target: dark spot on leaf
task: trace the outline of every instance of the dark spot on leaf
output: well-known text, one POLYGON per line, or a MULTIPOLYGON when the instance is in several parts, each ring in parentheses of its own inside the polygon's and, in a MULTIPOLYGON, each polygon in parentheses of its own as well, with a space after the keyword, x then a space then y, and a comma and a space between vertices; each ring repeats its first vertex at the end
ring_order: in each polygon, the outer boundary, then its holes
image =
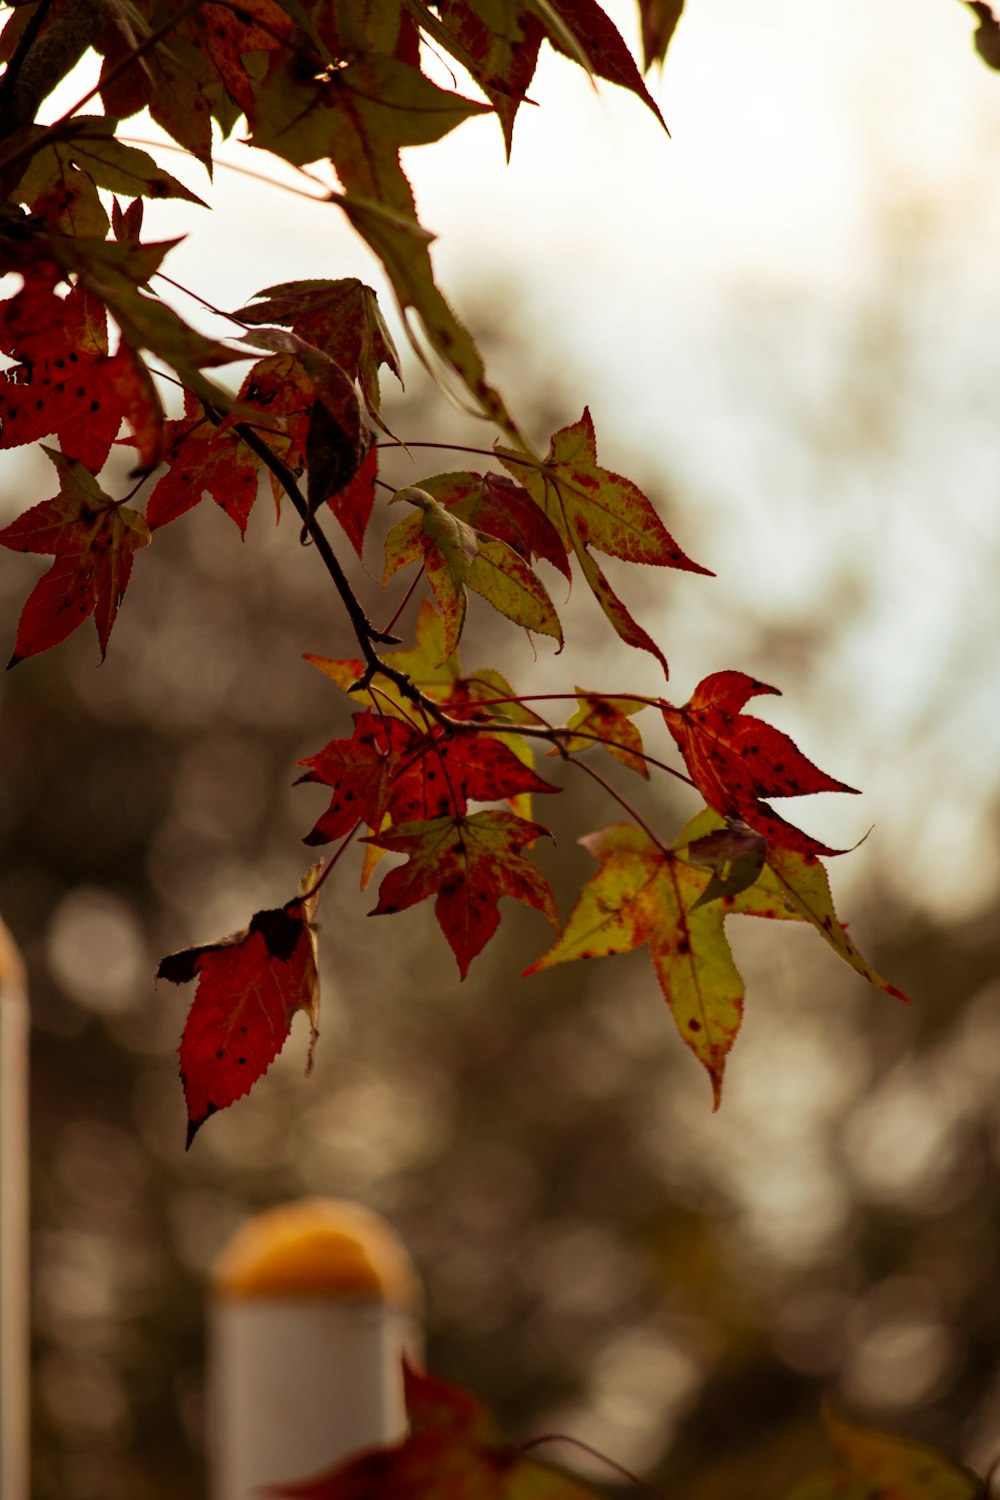
POLYGON ((293 916, 283 908, 274 910, 267 910, 255 914, 250 922, 249 933, 260 932, 270 954, 274 957, 287 962, 292 956, 302 931, 303 923, 301 917, 293 916))

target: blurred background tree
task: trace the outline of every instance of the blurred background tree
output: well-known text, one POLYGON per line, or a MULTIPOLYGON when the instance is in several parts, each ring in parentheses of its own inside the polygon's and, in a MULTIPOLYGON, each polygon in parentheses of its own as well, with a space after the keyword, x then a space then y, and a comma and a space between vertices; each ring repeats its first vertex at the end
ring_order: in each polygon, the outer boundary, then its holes
MULTIPOLYGON (((637 337, 601 342, 620 311, 607 286, 563 344, 500 260, 485 288, 466 269, 464 303, 498 379, 540 436, 577 417, 605 348, 625 346, 640 370, 632 385, 610 370, 603 404, 619 424, 600 457, 645 484, 684 546, 720 572, 716 585, 649 578, 636 610, 666 643, 680 699, 703 671, 737 665, 781 686, 787 698, 769 712, 833 773, 865 788, 876 830, 855 856, 832 866, 838 905, 870 958, 915 998, 909 1010, 867 990, 805 933, 736 929, 749 1006, 718 1117, 641 957, 512 979, 547 940, 540 920, 519 911, 462 985, 427 911, 395 918, 391 944, 344 879, 323 916, 324 1001, 316 1073, 303 1082, 304 1032, 250 1098, 206 1128, 186 1157, 175 1052, 187 997, 149 982, 160 954, 234 928, 293 887, 321 794, 291 785, 295 761, 345 729, 347 706, 299 653, 352 654, 314 561, 258 507, 245 546, 209 504, 163 534, 143 565, 102 668, 85 633, 4 679, 1 910, 28 958, 32 977, 36 1500, 186 1500, 203 1486, 201 1368, 203 1279, 213 1256, 248 1208, 311 1191, 361 1198, 398 1226, 425 1277, 430 1367, 493 1400, 511 1432, 573 1432, 689 1500, 771 1497, 818 1458, 820 1389, 861 1416, 941 1444, 983 1469, 1000 1448, 1000 1114, 1000 837, 996 660, 1000 561, 996 247, 1000 229, 991 175, 1000 115, 991 116, 975 156, 942 123, 941 170, 917 180, 897 169, 909 117, 884 56, 871 64, 858 119, 837 121, 871 146, 860 193, 864 252, 837 281, 777 269, 718 280, 683 322, 683 278, 662 266, 676 341, 655 346, 656 380, 637 337)), ((575 672, 584 687, 620 686, 617 649, 585 603, 570 630, 595 627, 572 661, 538 662, 539 691, 575 672)), ((589 863, 555 798, 543 810, 559 841, 548 862, 564 910, 589 863)), ((459 440, 469 429, 419 387, 388 418, 394 430, 459 440)), ((849 843, 865 831, 858 811, 817 805, 809 829, 849 843)), ((713 62, 724 91, 751 25, 721 6, 737 40, 713 62)), ((659 786, 644 810, 671 827, 695 809, 659 786)), ((0 579, 2 617, 13 623, 25 591, 22 560, 0 579)), ((468 666, 497 655, 478 613, 461 650, 468 666)), ((666 79, 699 78, 695 22, 666 79)), ((821 9, 822 25, 874 25, 856 6, 821 9)), ((18 454, 6 472, 30 494, 44 481, 18 454)), ((759 27, 809 25, 769 2, 759 27)), ((519 683, 531 656, 514 646, 507 665, 519 683)), ((594 824, 614 816, 594 795, 594 824)))

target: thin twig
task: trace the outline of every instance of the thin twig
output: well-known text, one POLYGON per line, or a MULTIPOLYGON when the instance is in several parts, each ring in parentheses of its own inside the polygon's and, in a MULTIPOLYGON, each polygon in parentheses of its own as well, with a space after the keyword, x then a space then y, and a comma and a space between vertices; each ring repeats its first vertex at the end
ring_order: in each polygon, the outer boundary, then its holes
MULTIPOLYGON (((621 742, 576 728, 571 729, 566 726, 534 725, 520 725, 489 720, 460 719, 452 721, 456 729, 499 734, 518 734, 532 738, 547 740, 560 749, 559 741, 568 735, 585 738, 593 743, 626 750, 650 765, 681 781, 695 790, 699 790, 696 783, 684 773, 641 750, 634 750, 628 746, 622 746, 621 742)), ((516 698, 502 701, 519 702, 516 698)))
POLYGON ((367 617, 325 533, 312 512, 293 472, 270 448, 248 423, 236 422, 233 429, 279 480, 289 497, 339 593, 353 627, 369 671, 383 670, 391 675, 374 650, 374 642, 397 645, 398 637, 379 631, 367 617))
MULTIPOLYGON (((374 704, 380 715, 385 733, 390 733, 386 727, 387 719, 386 710, 383 706, 381 700, 394 711, 393 717, 397 715, 418 734, 425 732, 418 720, 409 713, 404 706, 395 702, 392 697, 373 683, 370 683, 367 688, 368 693, 373 698, 374 704)), ((419 755, 411 762, 406 764, 405 770, 418 759, 419 755)), ((420 754, 424 753, 423 749, 420 754)))
POLYGON ((375 446, 380 449, 391 449, 430 448, 434 449, 461 452, 491 458, 497 457, 492 450, 462 444, 425 441, 410 442, 397 439, 393 442, 380 441, 375 446))
POLYGON ((656 1500, 666 1500, 659 1490, 618 1462, 582 1440, 566 1434, 553 1433, 540 1436, 529 1440, 521 1444, 519 1450, 523 1455, 540 1446, 555 1442, 560 1442, 573 1446, 597 1460, 622 1476, 630 1483, 656 1500))
POLYGON ((386 632, 392 631, 411 598, 425 571, 425 563, 422 562, 401 601, 388 622, 382 629, 386 632))
POLYGON ((225 312, 196 292, 161 271, 157 271, 153 274, 190 298, 215 315, 228 320, 234 323, 245 331, 252 326, 230 313, 225 312))
MULTIPOLYGON (((252 169, 215 157, 213 161, 213 169, 221 168, 317 203, 340 202, 344 195, 337 193, 318 177, 300 167, 295 167, 298 174, 322 189, 323 196, 319 196, 252 169)), ((122 135, 117 137, 121 142, 152 150, 162 150, 180 154, 198 161, 193 152, 173 142, 165 141, 151 141, 141 138, 122 135)))
POLYGON ((339 860, 355 837, 362 822, 360 817, 355 824, 323 867, 313 885, 303 893, 300 899, 304 901, 317 894, 339 860))
POLYGON ((568 757, 568 762, 592 778, 613 800, 617 802, 645 833, 666 858, 670 858, 673 852, 654 831, 628 800, 616 790, 608 780, 585 761, 572 757, 568 757))

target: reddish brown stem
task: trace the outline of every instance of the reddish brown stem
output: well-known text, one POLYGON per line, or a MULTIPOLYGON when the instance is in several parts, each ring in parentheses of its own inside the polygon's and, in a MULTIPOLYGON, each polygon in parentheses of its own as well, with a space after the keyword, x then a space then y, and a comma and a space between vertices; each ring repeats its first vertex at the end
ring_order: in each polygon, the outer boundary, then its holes
POLYGON ((331 872, 355 837, 361 824, 361 819, 359 819, 326 863, 312 886, 302 895, 301 899, 305 900, 319 892, 331 872))
MULTIPOLYGON (((295 168, 298 174, 322 189, 322 196, 318 196, 246 167, 217 158, 213 162, 213 169, 220 168, 252 179, 261 183, 317 203, 341 202, 344 196, 331 189, 319 178, 300 167, 295 168)), ((189 157, 193 156, 192 152, 172 142, 164 141, 154 141, 122 135, 117 138, 124 144, 129 144, 148 149, 169 151, 189 157)))
POLYGON ((520 1453, 525 1454, 542 1445, 559 1442, 573 1446, 604 1464, 610 1469, 620 1475, 635 1487, 657 1500, 666 1500, 660 1491, 619 1463, 584 1441, 569 1435, 554 1433, 540 1436, 529 1440, 520 1445, 520 1453))
POLYGON ((409 602, 425 571, 425 564, 422 562, 405 594, 388 622, 382 629, 386 632, 392 631, 401 615, 409 602))
POLYGON ((252 326, 232 314, 225 312, 200 295, 181 283, 175 280, 165 273, 159 271, 154 273, 157 278, 164 281, 208 310, 215 315, 234 323, 244 331, 252 326))
MULTIPOLYGON (((620 742, 579 729, 569 729, 565 727, 504 724, 491 720, 477 720, 464 719, 450 721, 458 731, 464 728, 477 732, 519 734, 533 738, 548 740, 558 747, 561 738, 568 735, 584 738, 596 744, 621 748, 620 742)), ((698 790, 696 783, 685 774, 645 752, 624 747, 646 763, 681 781, 693 789, 698 790)), ((509 699, 496 701, 516 702, 521 700, 509 699)))
POLYGON ((627 799, 619 793, 605 777, 588 764, 571 756, 566 756, 568 762, 592 778, 615 801, 620 805, 623 809, 645 833, 666 858, 670 857, 672 852, 627 799))
MULTIPOLYGON (((234 423, 234 430, 261 459, 282 484, 326 567, 345 607, 370 672, 380 670, 392 676, 392 670, 385 667, 374 649, 373 643, 397 644, 398 638, 378 630, 367 617, 330 543, 300 488, 293 472, 270 448, 248 423, 234 423)), ((407 696, 412 696, 412 686, 402 674, 393 674, 407 683, 407 696)))
POLYGON ((410 449, 429 448, 441 450, 461 452, 495 459, 495 453, 491 450, 454 443, 442 443, 427 441, 405 442, 400 439, 393 442, 380 442, 375 445, 380 449, 410 449))

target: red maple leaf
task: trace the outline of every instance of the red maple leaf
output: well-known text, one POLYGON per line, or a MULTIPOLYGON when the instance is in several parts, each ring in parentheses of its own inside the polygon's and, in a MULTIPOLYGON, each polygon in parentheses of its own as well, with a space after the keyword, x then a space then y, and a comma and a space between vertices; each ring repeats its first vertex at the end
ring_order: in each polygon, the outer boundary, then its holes
POLYGON ((359 557, 362 555, 364 540, 374 505, 378 463, 378 450, 373 443, 368 449, 353 477, 339 489, 328 497, 327 503, 340 524, 359 557))
POLYGON ((179 33, 187 36, 214 67, 227 93, 245 114, 251 115, 255 105, 252 79, 243 60, 245 54, 280 50, 287 45, 295 30, 294 24, 286 10, 274 0, 242 0, 239 9, 208 3, 199 6, 194 13, 181 21, 179 33))
POLYGON ((101 97, 106 115, 122 120, 147 107, 151 116, 175 141, 209 168, 213 150, 212 115, 219 112, 220 99, 216 75, 204 50, 175 35, 168 47, 149 48, 140 67, 128 67, 134 43, 129 25, 108 24, 98 46, 103 55, 101 97))
POLYGON ((508 895, 542 912, 557 929, 558 919, 551 890, 538 869, 519 852, 548 830, 500 809, 465 815, 411 823, 369 838, 366 842, 407 856, 407 863, 384 876, 373 915, 394 913, 434 896, 436 917, 454 953, 463 979, 473 958, 480 952, 499 926, 498 898, 508 895))
POLYGON ((164 462, 170 466, 153 489, 146 507, 146 519, 151 529, 156 529, 176 519, 197 505, 207 492, 244 534, 257 493, 261 460, 233 430, 221 431, 208 417, 195 397, 185 393, 185 418, 166 422, 164 462))
MULTIPOLYGON (((279 353, 256 361, 243 381, 233 411, 220 423, 212 422, 197 399, 186 392, 184 418, 165 423, 164 436, 168 471, 160 478, 149 500, 146 513, 150 528, 159 528, 191 510, 207 492, 244 534, 259 491, 259 474, 264 461, 236 431, 239 421, 253 427, 281 460, 296 474, 303 469, 316 395, 316 383, 295 354, 279 353)), ((374 500, 374 461, 329 498, 332 509, 359 551, 374 500)), ((276 503, 281 499, 282 485, 272 472, 271 485, 276 503)))
POLYGON ((514 121, 520 104, 525 101, 534 75, 541 43, 546 33, 542 22, 525 3, 512 6, 504 27, 494 29, 486 18, 484 7, 473 0, 443 0, 440 9, 441 21, 447 32, 442 41, 468 69, 493 106, 502 127, 508 158, 511 152, 514 121))
MULTIPOLYGON (((278 455, 294 472, 299 473, 303 467, 315 389, 314 382, 296 354, 278 353, 259 360, 250 369, 240 389, 233 409, 220 425, 219 432, 223 433, 238 422, 245 422, 257 429, 278 455)), ((280 485, 272 478, 276 493, 280 493, 280 485)))
MULTIPOLYGON (((309 507, 314 514, 323 503, 341 494, 357 475, 363 459, 371 452, 371 431, 363 425, 360 402, 352 380, 336 363, 305 349, 302 360, 314 384, 314 394, 306 440, 305 459, 308 472, 309 507)), ((352 520, 359 522, 352 543, 360 556, 364 531, 374 498, 374 475, 372 471, 369 488, 360 492, 362 503, 368 498, 368 517, 351 516, 350 500, 345 507, 349 525, 352 520)))
POLYGON ((526 3, 507 3, 502 26, 497 26, 492 10, 480 0, 445 0, 438 6, 441 28, 431 34, 464 65, 488 98, 502 125, 508 158, 511 150, 514 119, 534 76, 541 41, 547 37, 554 48, 577 61, 585 58, 585 65, 593 74, 631 90, 650 107, 662 125, 664 121, 623 38, 595 0, 555 0, 543 10, 526 3))
POLYGON ((660 703, 665 722, 682 753, 693 781, 711 808, 726 818, 739 818, 774 844, 809 856, 830 855, 845 851, 830 849, 789 824, 760 799, 766 797, 801 795, 826 791, 853 792, 857 790, 830 777, 808 760, 785 733, 739 710, 751 696, 781 692, 737 670, 713 673, 699 684, 688 703, 680 707, 660 703))
POLYGON ((144 359, 123 340, 117 352, 109 362, 108 374, 114 391, 120 403, 124 419, 132 430, 132 437, 126 441, 138 449, 140 468, 151 471, 160 461, 163 450, 165 424, 162 406, 149 368, 144 359))
MULTIPOLYGON (((647 105, 666 130, 666 125, 658 106, 646 87, 639 69, 620 33, 596 0, 553 0, 553 8, 568 25, 575 40, 583 50, 589 66, 597 76, 630 90, 647 105)), ((554 47, 568 56, 573 55, 549 27, 549 39, 554 47)))
POLYGON ((545 1500, 596 1500, 596 1494, 579 1480, 551 1469, 504 1439, 487 1408, 468 1391, 417 1371, 404 1360, 403 1374, 409 1430, 405 1439, 390 1446, 362 1452, 321 1475, 266 1487, 265 1496, 295 1500, 425 1500, 545 1500))
POLYGON ((55 561, 30 594, 21 614, 14 653, 9 665, 62 642, 94 612, 102 655, 106 653, 109 636, 130 577, 135 552, 150 543, 150 534, 144 517, 110 498, 83 464, 41 444, 57 468, 62 483, 58 495, 29 509, 0 533, 0 544, 16 551, 55 555, 55 561))
POLYGON ((57 296, 50 278, 26 279, 21 291, 0 304, 0 348, 19 363, 0 374, 0 449, 19 446, 55 433, 64 452, 96 473, 103 467, 123 420, 123 400, 117 385, 124 373, 120 360, 108 358, 107 319, 103 305, 80 283, 65 297, 57 296))
POLYGON ((529 563, 538 555, 571 579, 571 570, 559 534, 524 489, 506 476, 488 472, 482 477, 480 494, 476 499, 474 515, 462 515, 479 529, 506 542, 529 563))
POLYGON ((566 554, 574 553, 591 591, 618 635, 629 645, 650 652, 660 661, 667 676, 667 661, 661 649, 631 615, 592 555, 595 550, 628 562, 638 562, 704 574, 710 572, 687 556, 669 533, 649 499, 627 478, 602 467, 597 461, 596 433, 588 407, 579 421, 552 434, 548 455, 541 461, 515 449, 496 444, 493 449, 503 465, 524 488, 557 532, 566 554))
POLYGON ((188 1112, 187 1147, 206 1118, 248 1093, 281 1051, 297 1009, 308 1014, 315 1042, 319 996, 314 934, 310 925, 318 897, 295 898, 282 908, 256 912, 246 930, 210 944, 175 952, 161 960, 156 976, 181 984, 198 977, 198 988, 185 1025, 180 1046, 180 1071, 188 1112))
POLYGON ((346 836, 360 819, 373 829, 379 827, 389 802, 392 774, 420 731, 399 719, 381 719, 370 711, 354 715, 355 730, 351 738, 331 740, 316 754, 298 763, 309 768, 299 781, 323 783, 333 789, 332 803, 303 841, 312 846, 346 836))
POLYGON ((319 753, 300 762, 309 768, 300 781, 328 784, 334 793, 331 803, 304 841, 312 846, 345 836, 361 820, 374 830, 379 828, 386 813, 397 824, 466 814, 469 802, 502 800, 527 792, 557 792, 498 739, 485 733, 452 732, 438 725, 425 732, 406 721, 365 712, 354 715, 355 733, 350 739, 331 740, 319 753))
POLYGON ((466 732, 452 733, 437 727, 427 736, 424 753, 412 767, 398 776, 388 808, 395 822, 438 818, 454 812, 465 814, 470 801, 494 801, 515 797, 522 793, 559 791, 542 779, 506 745, 490 734, 466 732))
POLYGON ((378 369, 384 365, 401 380, 399 358, 389 330, 382 317, 374 290, 355 278, 285 283, 262 290, 251 304, 235 315, 250 325, 275 324, 289 327, 295 335, 326 355, 360 386, 369 414, 382 428, 378 369))

